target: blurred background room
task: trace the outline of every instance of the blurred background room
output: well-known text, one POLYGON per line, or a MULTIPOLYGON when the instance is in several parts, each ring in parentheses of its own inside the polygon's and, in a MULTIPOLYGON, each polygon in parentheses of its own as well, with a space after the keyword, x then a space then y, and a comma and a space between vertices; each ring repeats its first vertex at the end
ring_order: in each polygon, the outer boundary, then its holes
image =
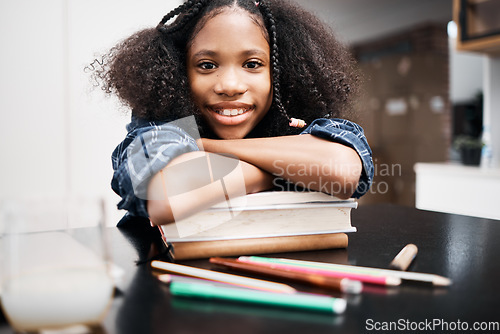
MULTIPOLYGON (((500 219, 500 207, 495 192, 500 186, 500 59, 500 0, 308 0, 299 3, 318 14, 333 27, 339 38, 350 46, 364 80, 363 93, 356 105, 356 121, 363 126, 373 151, 376 168, 373 189, 360 200, 360 204, 389 203, 424 209, 500 219)), ((86 67, 117 42, 139 29, 153 26, 171 9, 180 4, 180 0, 105 0, 0 1, 0 74, 0 133, 1 139, 0 198, 23 196, 51 198, 101 199, 106 205, 106 221, 113 226, 123 214, 115 209, 119 198, 111 190, 111 152, 123 138, 131 115, 116 99, 105 97, 99 88, 94 88, 86 67)))

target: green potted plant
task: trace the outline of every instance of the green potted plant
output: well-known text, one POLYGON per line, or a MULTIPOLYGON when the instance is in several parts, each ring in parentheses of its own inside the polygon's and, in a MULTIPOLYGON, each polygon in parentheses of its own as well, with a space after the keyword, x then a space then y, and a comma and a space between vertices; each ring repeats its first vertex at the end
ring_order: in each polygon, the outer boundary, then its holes
POLYGON ((464 165, 474 166, 478 166, 480 164, 482 148, 484 144, 480 138, 478 138, 466 135, 460 135, 455 139, 453 144, 455 148, 460 154, 461 160, 464 165))

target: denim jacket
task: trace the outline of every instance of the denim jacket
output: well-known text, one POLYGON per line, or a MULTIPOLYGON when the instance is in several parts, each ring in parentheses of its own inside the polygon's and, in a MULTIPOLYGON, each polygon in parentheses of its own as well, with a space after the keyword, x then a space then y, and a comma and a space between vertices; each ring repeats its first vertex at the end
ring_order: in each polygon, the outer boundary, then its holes
MULTIPOLYGON (((117 208, 127 210, 129 215, 135 216, 148 217, 146 202, 146 189, 150 178, 162 169, 174 158, 184 153, 199 150, 195 140, 185 129, 174 122, 166 123, 158 123, 143 121, 132 118, 132 122, 127 125, 127 136, 115 149, 112 155, 112 163, 114 172, 111 184, 112 188, 121 198, 117 208)), ((359 198, 368 191, 373 179, 374 169, 372 158, 372 153, 362 129, 359 125, 344 119, 325 119, 321 118, 312 122, 301 134, 310 134, 318 137, 345 145, 354 149, 358 154, 362 162, 363 170, 357 188, 353 194, 353 198, 359 198)))

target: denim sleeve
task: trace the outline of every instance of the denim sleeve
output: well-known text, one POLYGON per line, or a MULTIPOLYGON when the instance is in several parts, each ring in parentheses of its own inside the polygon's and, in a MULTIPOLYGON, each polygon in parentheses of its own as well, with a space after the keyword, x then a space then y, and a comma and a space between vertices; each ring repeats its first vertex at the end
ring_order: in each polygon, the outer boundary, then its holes
POLYGON ((371 186, 374 174, 374 166, 372 158, 372 152, 369 146, 363 130, 360 126, 355 123, 342 119, 317 119, 310 124, 301 134, 311 134, 318 137, 345 145, 355 150, 358 154, 362 161, 363 169, 357 188, 352 197, 358 198, 365 194, 371 186))
POLYGON ((128 215, 145 217, 149 217, 146 204, 147 186, 150 178, 160 171, 174 158, 184 153, 199 150, 195 140, 185 131, 179 127, 171 124, 156 125, 154 122, 149 124, 130 130, 124 141, 117 146, 112 155, 112 163, 114 172, 111 184, 112 189, 122 198, 117 207, 128 211, 128 215))

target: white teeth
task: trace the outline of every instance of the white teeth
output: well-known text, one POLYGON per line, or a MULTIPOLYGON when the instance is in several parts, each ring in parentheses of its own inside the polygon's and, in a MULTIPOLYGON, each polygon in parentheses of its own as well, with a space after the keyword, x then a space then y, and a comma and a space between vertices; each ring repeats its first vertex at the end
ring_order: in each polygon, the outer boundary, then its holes
POLYGON ((224 109, 222 110, 214 110, 219 114, 225 116, 233 116, 240 115, 249 110, 247 109, 224 109))

